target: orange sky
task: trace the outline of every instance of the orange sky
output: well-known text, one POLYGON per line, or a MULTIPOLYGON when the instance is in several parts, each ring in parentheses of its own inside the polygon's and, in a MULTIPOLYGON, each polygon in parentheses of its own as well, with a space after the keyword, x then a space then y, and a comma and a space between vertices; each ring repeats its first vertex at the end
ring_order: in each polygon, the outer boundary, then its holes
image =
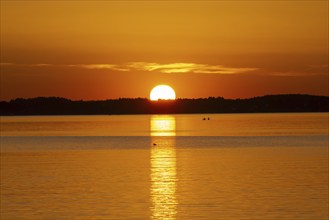
POLYGON ((58 96, 74 99, 109 99, 123 97, 148 97, 152 88, 158 84, 168 84, 174 88, 178 98, 192 98, 214 96, 221 96, 227 98, 242 98, 269 94, 296 93, 328 95, 328 1, 181 1, 177 2, 169 1, 43 1, 1 1, 1 63, 0 100, 7 100, 19 97, 58 96))

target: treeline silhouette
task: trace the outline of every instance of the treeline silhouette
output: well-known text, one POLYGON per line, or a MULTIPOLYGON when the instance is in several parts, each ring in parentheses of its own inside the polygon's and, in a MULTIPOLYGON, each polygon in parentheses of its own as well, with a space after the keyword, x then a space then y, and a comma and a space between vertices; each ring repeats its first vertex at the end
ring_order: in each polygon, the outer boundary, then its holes
POLYGON ((320 96, 293 94, 292 95, 269 95, 245 99, 225 99, 221 97, 215 97, 192 99, 162 100, 154 102, 144 98, 122 98, 113 100, 93 101, 73 101, 65 98, 55 97, 42 97, 27 99, 20 98, 9 101, 0 101, 0 115, 87 115, 110 114, 170 114, 193 113, 263 113, 286 112, 329 112, 329 96, 320 96))

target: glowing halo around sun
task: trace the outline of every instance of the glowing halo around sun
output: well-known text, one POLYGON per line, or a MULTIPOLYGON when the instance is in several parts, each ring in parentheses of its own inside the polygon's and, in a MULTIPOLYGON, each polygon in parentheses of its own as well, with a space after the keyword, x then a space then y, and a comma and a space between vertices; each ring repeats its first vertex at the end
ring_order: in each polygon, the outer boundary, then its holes
POLYGON ((176 96, 175 92, 170 86, 166 85, 158 85, 151 90, 150 95, 150 100, 154 101, 161 100, 175 100, 176 98, 176 96))

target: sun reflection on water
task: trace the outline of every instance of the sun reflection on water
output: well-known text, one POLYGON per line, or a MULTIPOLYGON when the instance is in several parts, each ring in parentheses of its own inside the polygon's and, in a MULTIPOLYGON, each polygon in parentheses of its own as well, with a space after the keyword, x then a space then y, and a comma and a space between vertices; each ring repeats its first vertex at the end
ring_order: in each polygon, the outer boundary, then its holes
POLYGON ((152 137, 167 136, 176 136, 176 124, 175 117, 171 116, 167 116, 165 115, 163 116, 159 115, 155 115, 157 116, 152 116, 150 122, 151 131, 151 135, 152 137))
POLYGON ((151 206, 152 219, 168 219, 172 220, 176 219, 177 208, 176 189, 177 188, 176 184, 177 180, 176 173, 176 168, 175 133, 176 124, 175 123, 175 117, 171 116, 152 116, 150 122, 150 129, 152 140, 151 156, 150 160, 151 164, 151 192, 152 208, 151 206))

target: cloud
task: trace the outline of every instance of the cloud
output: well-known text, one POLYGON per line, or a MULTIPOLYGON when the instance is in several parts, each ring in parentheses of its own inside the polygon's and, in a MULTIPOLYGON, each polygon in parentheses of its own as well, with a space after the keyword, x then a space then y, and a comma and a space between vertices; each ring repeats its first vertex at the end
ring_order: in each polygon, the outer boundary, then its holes
POLYGON ((95 69, 108 69, 118 71, 130 71, 130 69, 125 68, 122 66, 114 64, 48 64, 44 63, 34 64, 26 64, 8 63, 0 63, 0 66, 14 66, 33 67, 63 67, 76 68, 95 69))
POLYGON ((309 67, 314 68, 328 68, 329 67, 328 64, 317 64, 315 65, 309 65, 309 67))
POLYGON ((7 62, 3 63, 0 63, 0 66, 21 66, 36 67, 42 67, 51 66, 55 66, 52 64, 47 64, 43 63, 37 64, 20 64, 14 63, 7 62))
POLYGON ((315 65, 308 65, 302 66, 299 68, 292 69, 288 70, 272 71, 268 71, 268 75, 277 76, 287 77, 302 76, 328 76, 329 72, 328 71, 328 64, 319 64, 315 65))
POLYGON ((0 63, 0 66, 12 66, 16 64, 13 63, 6 62, 4 63, 0 63))
POLYGON ((158 71, 164 73, 185 73, 192 72, 190 73, 211 74, 235 74, 252 71, 258 70, 258 68, 241 68, 225 67, 221 65, 210 65, 206 64, 188 63, 176 63, 164 64, 154 63, 138 62, 128 63, 128 67, 139 70, 150 71, 158 71))
POLYGON ((65 66, 72 67, 82 68, 91 69, 108 69, 118 71, 129 71, 130 69, 125 68, 119 65, 113 64, 75 64, 73 65, 67 65, 65 66))
POLYGON ((45 63, 39 64, 23 64, 5 63, 1 63, 1 65, 5 65, 10 66, 14 65, 36 67, 50 67, 48 66, 59 67, 81 68, 90 69, 105 69, 124 72, 137 70, 142 71, 156 72, 167 73, 186 73, 209 74, 236 74, 258 70, 258 68, 247 68, 227 67, 220 65, 213 65, 193 63, 172 63, 164 64, 148 62, 129 62, 131 63, 121 64, 122 65, 116 64, 68 64, 64 65, 46 64, 45 63))
POLYGON ((319 76, 328 75, 328 73, 324 72, 323 73, 307 72, 290 72, 286 71, 288 72, 271 72, 267 75, 275 76, 288 77, 307 76, 319 76))
POLYGON ((48 63, 28 64, 21 64, 10 62, 2 62, 0 66, 9 67, 20 67, 27 68, 25 67, 46 68, 56 67, 63 68, 80 68, 94 70, 108 70, 122 72, 144 71, 151 72, 157 72, 171 74, 189 73, 202 74, 209 74, 228 75, 239 74, 249 72, 253 72, 253 74, 265 74, 271 76, 290 77, 301 76, 307 76, 328 75, 328 64, 305 65, 302 69, 301 67, 292 69, 280 70, 262 69, 261 72, 259 68, 251 67, 231 67, 220 65, 213 65, 197 63, 168 63, 164 64, 152 62, 132 62, 120 64, 102 63, 104 64, 52 64, 48 63))

